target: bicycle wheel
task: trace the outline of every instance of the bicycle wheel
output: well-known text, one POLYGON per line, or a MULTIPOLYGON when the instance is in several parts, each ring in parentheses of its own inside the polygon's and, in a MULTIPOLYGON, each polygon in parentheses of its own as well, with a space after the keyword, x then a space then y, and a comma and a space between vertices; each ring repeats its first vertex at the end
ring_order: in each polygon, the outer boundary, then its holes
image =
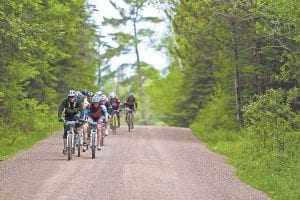
POLYGON ((71 160, 72 158, 72 145, 73 141, 72 140, 72 135, 74 134, 70 133, 67 135, 67 146, 68 160, 71 160))
POLYGON ((92 159, 96 158, 95 157, 96 151, 96 134, 94 130, 93 132, 90 139, 91 139, 91 145, 92 155, 92 159))

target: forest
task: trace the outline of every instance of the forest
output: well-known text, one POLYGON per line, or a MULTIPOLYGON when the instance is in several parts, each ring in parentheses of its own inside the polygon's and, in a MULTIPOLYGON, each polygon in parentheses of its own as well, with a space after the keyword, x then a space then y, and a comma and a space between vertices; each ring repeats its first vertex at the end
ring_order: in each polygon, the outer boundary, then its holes
POLYGON ((0 10, 0 159, 5 159, 22 149, 30 148, 33 144, 62 128, 57 119, 57 108, 70 89, 96 91, 100 90, 107 94, 113 91, 123 100, 131 90, 135 93, 138 99, 137 124, 149 125, 187 127, 212 150, 227 156, 228 162, 237 168, 237 175, 245 182, 266 193, 273 199, 300 199, 300 193, 300 25, 300 1, 294 0, 108 0, 118 15, 114 18, 105 17, 100 25, 95 23, 92 16, 97 10, 95 5, 83 0, 16 0, 1 2, 0 10), (157 51, 163 52, 169 61, 167 68, 160 70, 142 60, 140 47, 144 42, 157 51), (134 55, 134 61, 123 63, 116 67, 112 67, 110 60, 126 54, 134 55), (162 23, 166 24, 167 30, 162 38, 157 38, 153 27, 162 23), (101 35, 101 30, 105 27, 113 27, 115 31, 108 34, 114 44, 108 43, 101 35), (144 15, 145 11, 151 8, 159 10, 162 15, 144 15))

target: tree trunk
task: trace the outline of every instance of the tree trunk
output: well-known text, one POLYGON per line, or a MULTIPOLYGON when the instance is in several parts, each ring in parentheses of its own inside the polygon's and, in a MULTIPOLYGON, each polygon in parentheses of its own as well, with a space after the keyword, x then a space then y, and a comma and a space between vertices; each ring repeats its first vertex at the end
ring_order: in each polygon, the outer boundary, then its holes
POLYGON ((238 129, 240 129, 242 125, 241 107, 241 103, 240 86, 239 70, 238 61, 238 56, 237 37, 236 23, 234 19, 233 19, 231 24, 232 34, 232 42, 233 58, 235 69, 234 81, 235 85, 235 99, 236 115, 237 125, 238 129))
MULTIPOLYGON (((134 21, 134 27, 135 45, 136 60, 137 70, 137 85, 139 96, 140 105, 144 105, 144 95, 143 86, 141 70, 141 66, 139 53, 138 44, 137 30, 136 23, 136 18, 134 21)), ((143 106, 140 106, 141 110, 141 117, 142 121, 146 118, 145 113, 145 109, 144 111, 143 106)), ((137 11, 136 13, 138 13, 137 11)))

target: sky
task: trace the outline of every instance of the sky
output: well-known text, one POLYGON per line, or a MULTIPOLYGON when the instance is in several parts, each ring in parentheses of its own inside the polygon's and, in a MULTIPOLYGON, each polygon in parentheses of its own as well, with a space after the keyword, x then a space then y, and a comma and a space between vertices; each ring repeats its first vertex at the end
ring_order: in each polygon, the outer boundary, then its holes
MULTIPOLYGON (((168 58, 164 53, 156 51, 145 44, 139 46, 141 60, 152 65, 155 69, 162 70, 168 66, 169 62, 168 58)), ((93 11, 93 19, 97 25, 100 25, 104 17, 110 18, 118 16, 118 12, 114 10, 114 8, 110 5, 109 0, 88 0, 89 4, 97 5, 96 6, 97 11, 93 11)), ((123 63, 134 62, 136 58, 134 53, 129 55, 123 55, 122 57, 114 58, 110 61, 112 67, 114 68, 118 66, 123 63)), ((159 39, 168 30, 166 24, 162 23, 159 25, 155 25, 152 30, 156 31, 155 37, 159 39)), ((106 37, 109 33, 114 32, 114 28, 106 27, 101 26, 101 35, 106 37)), ((160 12, 153 8, 151 9, 147 9, 144 14, 154 16, 162 16, 160 12)), ((121 3, 122 1, 119 0, 115 2, 121 3)), ((102 50, 100 49, 100 53, 103 53, 102 50)), ((128 27, 131 28, 133 27, 128 27)))

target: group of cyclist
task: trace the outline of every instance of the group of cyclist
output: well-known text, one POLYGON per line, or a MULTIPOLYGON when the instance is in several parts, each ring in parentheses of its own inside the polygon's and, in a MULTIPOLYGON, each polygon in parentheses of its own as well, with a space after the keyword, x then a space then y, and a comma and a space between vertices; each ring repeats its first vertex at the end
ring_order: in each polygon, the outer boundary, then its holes
MULTIPOLYGON (((67 96, 61 103, 58 110, 58 116, 59 122, 72 121, 82 120, 88 122, 83 124, 83 152, 87 151, 86 150, 88 137, 91 130, 91 128, 88 124, 92 122, 97 122, 97 137, 101 139, 101 130, 103 125, 105 129, 105 136, 109 135, 107 124, 109 121, 111 114, 115 113, 117 114, 118 128, 120 128, 120 115, 121 107, 127 108, 136 111, 137 107, 137 101, 133 92, 130 92, 123 105, 120 100, 114 92, 110 93, 109 98, 104 94, 100 91, 94 93, 89 91, 85 90, 80 91, 70 90, 67 96)), ((67 143, 67 132, 68 127, 64 125, 63 142, 64 146, 63 152, 65 155, 67 143)), ((97 149, 101 150, 100 140, 98 140, 97 149)), ((125 119, 127 122, 127 111, 125 114, 125 119)), ((111 123, 110 125, 111 129, 112 127, 111 123)))

